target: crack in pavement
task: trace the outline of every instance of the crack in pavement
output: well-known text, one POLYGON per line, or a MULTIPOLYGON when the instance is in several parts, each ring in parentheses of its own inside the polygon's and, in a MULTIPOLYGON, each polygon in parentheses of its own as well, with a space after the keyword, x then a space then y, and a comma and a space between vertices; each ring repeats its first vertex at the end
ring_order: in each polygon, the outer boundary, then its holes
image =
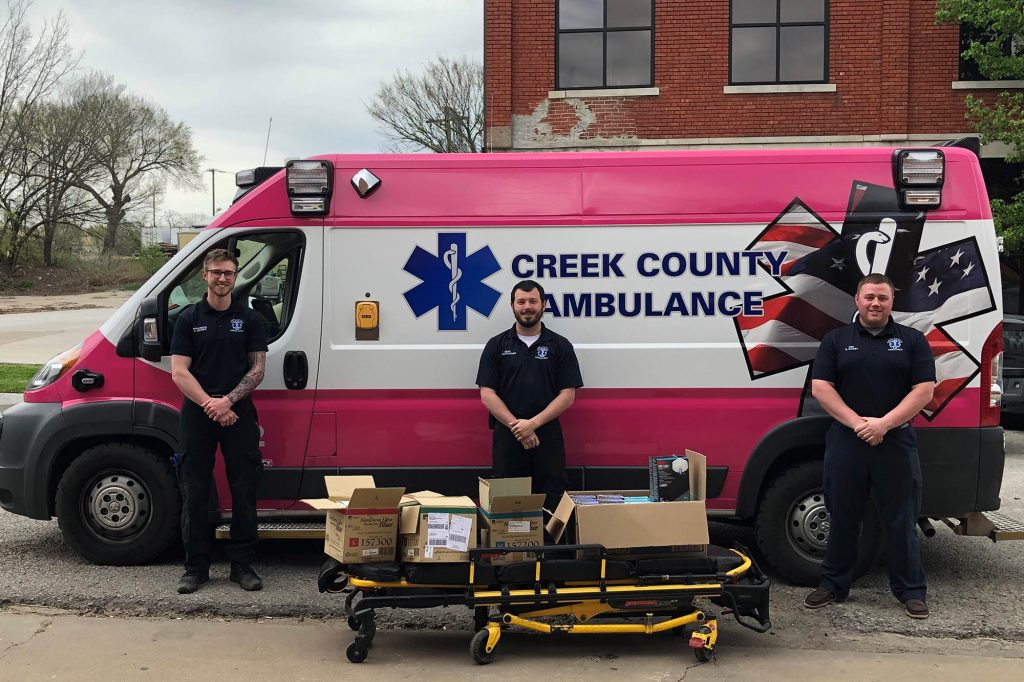
POLYGON ((3 660, 10 652, 19 647, 32 641, 37 636, 46 632, 55 619, 50 618, 43 621, 37 629, 31 634, 29 638, 23 641, 13 643, 0 652, 0 660, 3 660))

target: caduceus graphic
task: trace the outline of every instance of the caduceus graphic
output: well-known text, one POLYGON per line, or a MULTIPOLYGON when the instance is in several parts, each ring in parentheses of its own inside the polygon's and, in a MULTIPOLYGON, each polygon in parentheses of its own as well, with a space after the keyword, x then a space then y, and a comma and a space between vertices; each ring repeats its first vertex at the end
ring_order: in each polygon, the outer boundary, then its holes
POLYGON ((443 262, 449 267, 451 275, 451 279, 448 286, 452 297, 450 306, 453 321, 457 319, 457 310, 456 305, 460 298, 457 288, 457 282, 462 278, 462 272, 458 266, 458 251, 457 244, 452 243, 449 248, 443 255, 443 262))

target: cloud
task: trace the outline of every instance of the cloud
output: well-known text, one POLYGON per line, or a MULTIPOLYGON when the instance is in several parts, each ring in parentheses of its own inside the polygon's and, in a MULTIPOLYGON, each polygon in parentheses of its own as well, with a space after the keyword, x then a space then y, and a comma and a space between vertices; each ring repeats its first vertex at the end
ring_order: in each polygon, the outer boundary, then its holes
MULTIPOLYGON (((70 27, 72 43, 83 52, 82 68, 106 71, 134 92, 164 107, 173 118, 189 125, 206 166, 234 171, 262 163, 269 118, 274 117, 266 163, 279 166, 285 158, 333 152, 379 152, 384 140, 363 107, 381 83, 399 70, 415 71, 439 53, 482 60, 483 0, 391 0, 375 3, 347 0, 134 0, 35 0, 30 13, 35 26, 62 10, 70 27)), ((184 213, 210 210, 210 193, 186 193, 171 188, 163 208, 184 213)), ((229 196, 233 189, 229 176, 218 175, 217 198, 229 196)))

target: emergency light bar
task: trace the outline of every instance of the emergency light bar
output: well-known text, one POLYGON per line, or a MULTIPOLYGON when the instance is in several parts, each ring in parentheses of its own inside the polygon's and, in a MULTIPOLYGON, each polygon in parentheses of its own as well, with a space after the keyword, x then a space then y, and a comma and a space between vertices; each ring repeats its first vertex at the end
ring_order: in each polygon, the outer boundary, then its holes
POLYGON ((894 153, 893 162, 894 183, 899 197, 900 207, 906 210, 937 208, 941 205, 941 189, 944 181, 945 163, 943 152, 933 149, 921 150, 898 150, 894 153))
POLYGON ((334 168, 331 162, 324 160, 299 160, 288 162, 286 166, 286 184, 292 214, 298 216, 322 216, 328 214, 333 186, 334 168))

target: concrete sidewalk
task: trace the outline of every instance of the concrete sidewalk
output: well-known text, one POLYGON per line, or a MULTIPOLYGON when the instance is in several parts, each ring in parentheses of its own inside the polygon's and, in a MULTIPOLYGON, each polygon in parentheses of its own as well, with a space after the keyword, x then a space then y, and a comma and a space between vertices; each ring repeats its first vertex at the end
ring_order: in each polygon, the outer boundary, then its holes
POLYGON ((63 679, 236 680, 418 679, 423 680, 533 679, 656 680, 764 680, 793 679, 866 680, 981 679, 991 682, 1024 679, 1023 645, 989 640, 927 642, 913 645, 879 632, 879 654, 869 642, 853 643, 862 650, 812 650, 775 647, 770 636, 759 635, 758 646, 732 644, 720 638, 717 661, 699 665, 686 645, 687 638, 667 635, 551 637, 514 632, 503 636, 490 666, 474 665, 469 654, 470 632, 379 630, 368 660, 358 665, 347 662, 345 649, 353 637, 345 624, 337 621, 158 619, 81 616, 62 612, 13 608, 0 611, 0 679, 23 680, 63 679), (930 651, 907 651, 921 646, 930 647, 930 651))

